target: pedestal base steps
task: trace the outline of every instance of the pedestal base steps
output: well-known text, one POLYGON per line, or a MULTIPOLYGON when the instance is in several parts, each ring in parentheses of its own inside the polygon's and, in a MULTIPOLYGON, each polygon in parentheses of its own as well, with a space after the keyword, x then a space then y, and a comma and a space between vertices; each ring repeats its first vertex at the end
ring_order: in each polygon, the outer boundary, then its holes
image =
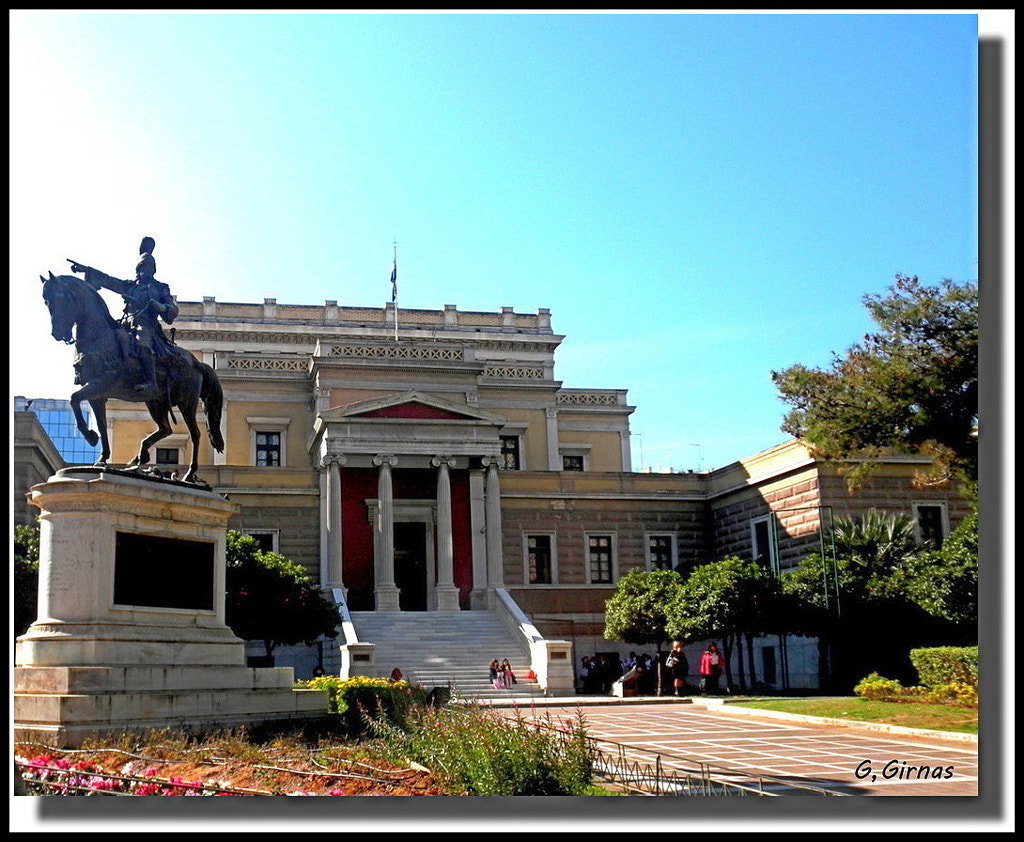
POLYGON ((322 691, 293 688, 292 668, 263 668, 161 665, 137 666, 21 667, 15 669, 15 739, 65 747, 78 747, 84 740, 124 733, 168 728, 193 733, 272 722, 311 719, 326 715, 326 698, 322 691))

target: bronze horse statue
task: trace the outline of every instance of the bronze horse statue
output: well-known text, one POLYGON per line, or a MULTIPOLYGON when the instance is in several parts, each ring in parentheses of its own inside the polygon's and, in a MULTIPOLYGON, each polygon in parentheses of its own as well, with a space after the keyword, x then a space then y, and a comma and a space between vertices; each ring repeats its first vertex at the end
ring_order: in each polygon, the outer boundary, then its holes
POLYGON ((137 355, 149 351, 137 348, 137 342, 124 326, 111 317, 107 305, 94 287, 76 276, 54 276, 43 278, 43 298, 50 312, 52 337, 76 347, 75 384, 81 386, 70 398, 78 429, 91 446, 101 441, 102 449, 96 465, 106 465, 110 455, 106 423, 106 401, 111 398, 131 402, 144 402, 158 428, 142 441, 137 455, 127 467, 134 468, 148 464, 150 448, 172 432, 173 407, 178 407, 191 438, 191 463, 182 481, 196 483, 200 431, 196 419, 199 399, 203 400, 207 418, 210 443, 217 452, 223 452, 224 443, 220 430, 224 394, 213 368, 198 360, 187 350, 171 345, 169 355, 156 361, 156 388, 139 392, 141 365, 137 355), (95 416, 99 433, 88 428, 79 406, 83 400, 89 403, 95 416))

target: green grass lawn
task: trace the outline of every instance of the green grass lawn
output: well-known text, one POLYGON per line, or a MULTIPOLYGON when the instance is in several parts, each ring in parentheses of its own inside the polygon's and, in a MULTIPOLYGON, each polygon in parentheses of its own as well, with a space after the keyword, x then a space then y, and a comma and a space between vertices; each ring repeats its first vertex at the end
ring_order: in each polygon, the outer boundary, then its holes
POLYGON ((912 702, 876 702, 857 697, 828 697, 822 698, 736 700, 738 704, 747 707, 798 714, 895 725, 914 728, 970 733, 978 733, 978 709, 973 707, 912 702))

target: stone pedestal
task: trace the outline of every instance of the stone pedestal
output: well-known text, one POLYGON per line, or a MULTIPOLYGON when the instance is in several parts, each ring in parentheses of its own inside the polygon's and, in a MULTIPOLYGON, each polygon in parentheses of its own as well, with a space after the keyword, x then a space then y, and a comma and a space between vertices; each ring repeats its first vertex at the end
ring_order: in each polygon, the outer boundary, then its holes
POLYGON ((326 714, 326 696, 322 691, 294 690, 292 668, 246 668, 245 645, 224 623, 226 523, 238 508, 219 495, 198 487, 97 468, 68 468, 31 490, 30 501, 41 510, 38 618, 16 642, 15 697, 15 737, 65 746, 79 745, 86 738, 114 732, 170 727, 195 731, 326 714))

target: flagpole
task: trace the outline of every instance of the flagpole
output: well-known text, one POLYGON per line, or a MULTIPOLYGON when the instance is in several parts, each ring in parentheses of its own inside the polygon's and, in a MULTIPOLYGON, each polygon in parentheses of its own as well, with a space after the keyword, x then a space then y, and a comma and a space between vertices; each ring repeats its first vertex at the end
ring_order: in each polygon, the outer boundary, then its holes
POLYGON ((394 248, 393 265, 391 278, 392 284, 392 296, 394 307, 394 338, 397 343, 398 339, 398 315, 397 292, 397 241, 393 242, 394 248))

